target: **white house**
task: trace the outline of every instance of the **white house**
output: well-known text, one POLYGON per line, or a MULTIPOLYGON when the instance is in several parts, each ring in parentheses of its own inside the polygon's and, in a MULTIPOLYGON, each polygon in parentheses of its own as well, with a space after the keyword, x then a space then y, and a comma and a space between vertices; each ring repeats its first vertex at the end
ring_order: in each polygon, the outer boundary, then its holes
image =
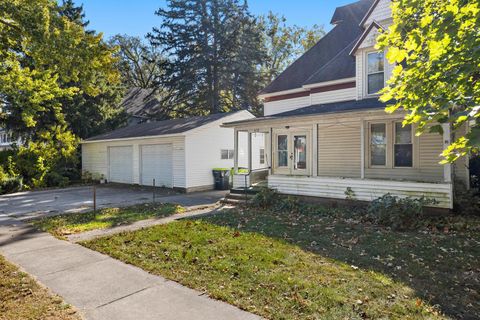
MULTIPOLYGON (((232 168, 234 164, 234 129, 220 127, 225 122, 240 121, 255 118, 249 111, 239 111, 232 113, 215 114, 208 116, 143 123, 126 127, 82 141, 82 169, 98 176, 102 175, 111 182, 152 186, 155 178, 155 185, 178 189, 187 192, 212 189, 214 182, 212 174, 212 168, 232 168)), ((248 165, 248 159, 258 158, 258 161, 253 161, 252 167, 260 166, 260 150, 264 144, 264 140, 259 140, 252 153, 245 149, 239 150, 238 163, 248 165)))
MULTIPOLYGON (((363 0, 337 8, 331 21, 334 26, 319 42, 290 66, 262 91, 260 97, 265 102, 264 117, 237 121, 225 122, 224 127, 235 129, 235 141, 238 146, 240 134, 252 136, 262 133, 266 136, 267 184, 282 193, 296 195, 342 199, 346 197, 369 201, 388 193, 403 197, 407 196, 436 198, 438 207, 453 208, 453 185, 469 186, 468 159, 462 159, 454 165, 440 165, 440 155, 445 145, 449 143, 451 129, 448 125, 444 127, 444 136, 428 132, 417 137, 413 126, 402 127, 403 113, 387 114, 384 110, 386 105, 378 100, 378 91, 384 87, 391 74, 393 67, 386 60, 383 52, 374 48, 379 28, 386 28, 392 23, 390 0, 363 0)), ((236 171, 234 181, 235 187, 247 187, 253 182, 241 171, 236 171)), ((240 160, 237 154, 236 167, 240 160)))

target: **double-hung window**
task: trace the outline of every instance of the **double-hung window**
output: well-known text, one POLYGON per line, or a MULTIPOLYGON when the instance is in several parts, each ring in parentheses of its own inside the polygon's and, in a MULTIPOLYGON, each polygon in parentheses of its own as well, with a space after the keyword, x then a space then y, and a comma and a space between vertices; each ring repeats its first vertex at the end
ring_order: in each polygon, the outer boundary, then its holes
POLYGON ((412 133, 412 129, 411 125, 403 126, 401 122, 395 122, 395 130, 394 153, 394 167, 413 167, 413 152, 412 133))
POLYGON ((384 70, 384 52, 372 52, 367 54, 367 95, 377 94, 384 86, 385 79, 384 70))
POLYGON ((387 157, 387 146, 386 123, 379 123, 377 124, 371 124, 370 145, 371 156, 370 157, 372 166, 385 166, 387 157))
POLYGON ((369 148, 369 159, 371 167, 400 168, 410 168, 414 167, 414 159, 413 155, 414 151, 413 134, 411 125, 403 126, 402 122, 392 122, 370 123, 369 148))

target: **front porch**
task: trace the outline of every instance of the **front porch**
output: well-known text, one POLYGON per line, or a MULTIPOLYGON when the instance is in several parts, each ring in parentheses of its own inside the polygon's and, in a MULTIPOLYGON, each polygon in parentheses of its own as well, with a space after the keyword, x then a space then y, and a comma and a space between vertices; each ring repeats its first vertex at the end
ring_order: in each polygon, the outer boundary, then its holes
MULTIPOLYGON (((383 111, 378 115, 356 115, 350 114, 339 119, 309 118, 253 120, 234 125, 235 131, 235 168, 232 187, 246 189, 261 183, 283 194, 349 200, 371 201, 388 193, 400 197, 424 197, 436 200, 435 207, 451 209, 453 205, 453 169, 451 165, 439 165, 439 155, 445 143, 449 142, 449 127, 444 128, 444 136, 426 134, 419 137, 412 136, 409 147, 396 148, 395 143, 395 124, 401 121, 398 116, 385 115, 383 111), (372 161, 378 161, 378 151, 371 146, 378 141, 377 127, 371 123, 384 123, 384 146, 384 166, 375 165, 372 161), (258 141, 263 141, 262 164, 256 162, 258 141), (392 157, 396 157, 407 163, 403 167, 399 166, 392 157), (398 153, 406 150, 410 153, 408 157, 398 153)), ((410 137, 404 134, 400 138, 410 137)))

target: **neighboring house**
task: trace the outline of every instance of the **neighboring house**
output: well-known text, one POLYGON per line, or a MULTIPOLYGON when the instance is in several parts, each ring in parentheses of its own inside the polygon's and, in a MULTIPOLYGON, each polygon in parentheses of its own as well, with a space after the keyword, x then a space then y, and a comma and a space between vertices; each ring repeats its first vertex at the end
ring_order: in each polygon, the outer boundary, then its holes
POLYGON ((11 134, 4 129, 2 128, 0 128, 0 151, 10 150, 14 144, 19 145, 22 143, 20 139, 15 140, 13 139, 11 134))
MULTIPOLYGON (((239 111, 232 113, 215 114, 208 116, 143 123, 126 127, 82 141, 82 169, 96 176, 102 176, 110 182, 152 186, 155 178, 155 185, 178 189, 187 192, 212 189, 214 182, 212 172, 212 168, 232 168, 234 163, 234 129, 220 127, 222 123, 250 119, 255 117, 248 111, 239 111)), ((238 162, 247 164, 249 150, 239 150, 240 155, 238 162)), ((256 143, 255 149, 263 148, 264 139, 256 143)))
MULTIPOLYGON (((418 137, 411 126, 402 127, 403 113, 387 114, 384 110, 385 104, 378 100, 378 91, 384 87, 393 70, 382 53, 374 49, 378 28, 387 28, 392 22, 389 0, 363 0, 336 9, 331 22, 335 27, 313 47, 290 66, 262 91, 260 97, 265 102, 264 117, 225 123, 223 127, 234 128, 237 136, 241 133, 250 135, 262 133, 267 137, 268 185, 285 194, 343 199, 350 198, 369 201, 388 193, 399 196, 427 197, 437 199, 438 207, 453 208, 453 183, 469 185, 467 161, 461 158, 456 165, 440 165, 440 154, 450 139, 450 126, 444 126, 444 135, 425 133, 418 137)), ((237 172, 234 179, 235 187, 243 187, 246 180, 247 186, 253 183, 237 172)))
POLYGON ((160 101, 156 95, 154 89, 130 88, 126 93, 119 106, 119 107, 124 109, 128 115, 127 125, 134 125, 150 121, 155 118, 155 113, 157 113, 161 107, 160 101))

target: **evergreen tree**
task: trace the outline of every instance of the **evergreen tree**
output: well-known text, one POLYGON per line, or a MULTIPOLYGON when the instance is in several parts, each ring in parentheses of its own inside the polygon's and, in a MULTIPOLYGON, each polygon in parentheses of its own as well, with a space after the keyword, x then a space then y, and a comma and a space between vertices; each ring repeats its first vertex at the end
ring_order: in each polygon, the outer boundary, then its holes
POLYGON ((152 45, 162 47, 168 59, 163 80, 164 85, 176 93, 177 102, 183 109, 176 112, 187 114, 205 114, 229 111, 250 105, 248 91, 249 77, 255 77, 260 63, 262 45, 255 26, 256 22, 250 14, 246 3, 239 0, 168 0, 166 9, 160 9, 155 13, 162 18, 162 23, 148 36, 152 45))

